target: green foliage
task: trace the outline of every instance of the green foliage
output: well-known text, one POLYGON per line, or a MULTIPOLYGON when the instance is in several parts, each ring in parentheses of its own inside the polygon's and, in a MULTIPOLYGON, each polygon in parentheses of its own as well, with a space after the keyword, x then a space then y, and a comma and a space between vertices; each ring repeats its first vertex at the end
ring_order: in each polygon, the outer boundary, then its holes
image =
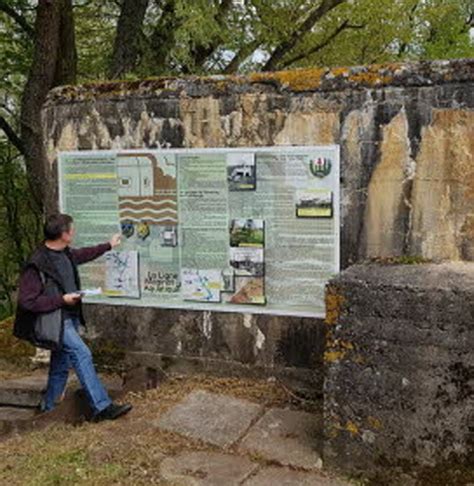
MULTIPOLYGON (((163 74, 197 73, 221 73, 236 54, 241 53, 239 71, 260 70, 276 47, 291 37, 319 4, 313 0, 258 0, 236 1, 222 14, 218 0, 151 0, 143 27, 140 45, 140 61, 136 68, 127 78, 141 78, 163 74), (196 50, 208 48, 210 53, 204 62, 196 62, 196 50)), ((282 59, 279 68, 348 65, 411 59, 443 59, 474 56, 474 46, 469 33, 468 19, 472 12, 471 0, 346 0, 301 34, 295 45, 282 59)), ((78 67, 79 81, 104 79, 111 58, 116 26, 120 11, 120 3, 113 0, 75 0, 74 9, 79 63, 78 67)), ((6 95, 16 108, 31 58, 32 41, 14 21, 4 13, 0 12, 0 99, 6 95)), ((12 0, 12 4, 33 26, 34 16, 34 2, 26 0, 12 0)))
MULTIPOLYGON (((9 95, 21 93, 22 85, 30 66, 32 49, 32 42, 21 28, 8 16, 0 11, 0 95, 10 94, 9 95)), ((23 4, 26 2, 18 2, 23 4)), ((27 14, 29 18, 31 14, 27 14)), ((13 4, 17 2, 10 2, 13 4)))
MULTIPOLYGON (((4 13, 0 12, 0 116, 4 117, 13 125, 15 125, 19 110, 19 103, 24 83, 30 66, 32 51, 32 41, 20 27, 9 16, 4 13)), ((12 6, 16 5, 19 11, 23 13, 28 20, 32 22, 32 14, 28 9, 27 1, 15 1, 11 1, 12 6)))
POLYGON ((78 2, 74 10, 75 20, 76 41, 78 49, 78 78, 80 82, 88 81, 96 79, 105 79, 109 61, 112 54, 116 23, 120 12, 117 3, 109 0, 101 1, 88 1, 78 2))
MULTIPOLYGON (((143 27, 139 65, 127 77, 132 79, 160 75, 190 73, 202 74, 222 72, 237 53, 242 54, 239 72, 259 71, 277 46, 289 39, 318 4, 312 0, 252 0, 235 3, 219 18, 219 2, 206 0, 165 0, 151 2, 143 27), (210 54, 203 63, 196 62, 195 53, 200 48, 209 48, 210 54)), ((300 35, 294 47, 284 57, 278 68, 317 66, 336 66, 420 59, 445 59, 474 56, 474 45, 470 38, 468 20, 471 7, 469 0, 347 0, 326 15, 311 28, 300 35)), ((117 20, 120 12, 116 1, 93 1, 79 3, 75 8, 80 80, 104 78, 111 55, 117 20)))
POLYGON ((422 44, 423 50, 421 57, 428 59, 437 59, 471 57, 474 55, 474 46, 469 34, 469 26, 466 20, 470 15, 474 15, 474 6, 470 0, 431 0, 431 2, 423 7, 423 17, 425 21, 424 27, 422 30, 422 44), (428 8, 431 3, 432 8, 428 8))
POLYGON ((0 319, 12 314, 14 305, 13 294, 16 289, 19 270, 26 260, 38 241, 40 231, 39 216, 35 210, 30 193, 22 160, 11 148, 6 142, 0 139, 0 220, 2 224, 0 228, 0 319))
MULTIPOLYGON (((467 21, 469 14, 469 5, 467 0, 360 0, 343 3, 326 15, 311 28, 300 35, 294 47, 287 53, 278 68, 290 67, 350 65, 400 60, 466 57, 474 55, 474 47, 469 35, 467 21), (292 63, 295 56, 302 58, 292 63)), ((275 48, 292 36, 318 4, 312 0, 252 0, 248 2, 236 2, 221 22, 216 21, 216 3, 202 0, 191 2, 175 0, 175 27, 172 34, 174 41, 168 50, 165 63, 157 66, 147 50, 160 47, 150 43, 144 45, 144 54, 138 70, 143 76, 161 73, 179 74, 188 70, 196 73, 221 72, 234 54, 249 48, 249 54, 240 65, 240 71, 260 70, 275 48), (193 63, 193 53, 197 46, 209 46, 216 46, 206 62, 200 65, 193 63)), ((160 13, 159 9, 146 19, 144 32, 153 32, 154 26, 159 25, 160 13)))

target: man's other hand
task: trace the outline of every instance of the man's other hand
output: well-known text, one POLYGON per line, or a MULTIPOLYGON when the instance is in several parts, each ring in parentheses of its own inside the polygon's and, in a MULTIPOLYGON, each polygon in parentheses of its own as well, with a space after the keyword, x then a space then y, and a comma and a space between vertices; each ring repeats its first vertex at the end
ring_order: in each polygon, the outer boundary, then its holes
POLYGON ((78 303, 81 299, 81 295, 78 293, 69 293, 63 295, 63 300, 66 305, 74 305, 78 303))
POLYGON ((109 242, 112 248, 114 248, 119 245, 120 245, 121 241, 121 235, 122 234, 118 233, 112 236, 109 242))

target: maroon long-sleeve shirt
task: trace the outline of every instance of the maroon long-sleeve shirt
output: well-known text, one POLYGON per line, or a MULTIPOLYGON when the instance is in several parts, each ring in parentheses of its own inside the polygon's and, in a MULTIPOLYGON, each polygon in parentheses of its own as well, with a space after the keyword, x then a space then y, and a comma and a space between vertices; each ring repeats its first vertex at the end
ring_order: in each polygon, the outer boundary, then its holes
MULTIPOLYGON (((54 295, 46 295, 44 292, 44 287, 37 269, 33 265, 28 265, 20 276, 18 300, 20 305, 26 310, 35 313, 45 313, 50 312, 65 305, 62 294, 54 295)), ((69 249, 73 262, 78 265, 91 261, 99 257, 111 249, 110 243, 105 243, 94 246, 77 249, 69 249)))

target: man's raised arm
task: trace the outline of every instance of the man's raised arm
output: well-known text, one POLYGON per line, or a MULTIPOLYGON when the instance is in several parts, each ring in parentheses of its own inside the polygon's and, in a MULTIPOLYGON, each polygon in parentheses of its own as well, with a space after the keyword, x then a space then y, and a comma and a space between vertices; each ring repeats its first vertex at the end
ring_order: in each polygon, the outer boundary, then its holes
POLYGON ((94 260, 113 248, 114 248, 120 244, 121 236, 120 234, 116 234, 112 236, 109 242, 89 247, 85 247, 76 249, 71 249, 71 254, 75 263, 78 264, 82 264, 94 260))

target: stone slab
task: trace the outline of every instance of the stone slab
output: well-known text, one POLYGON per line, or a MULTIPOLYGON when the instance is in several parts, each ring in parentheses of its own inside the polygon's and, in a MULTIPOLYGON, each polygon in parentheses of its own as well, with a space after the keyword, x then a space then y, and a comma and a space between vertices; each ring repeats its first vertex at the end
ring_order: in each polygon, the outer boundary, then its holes
POLYGON ((35 416, 37 412, 28 408, 4 407, 0 407, 0 421, 4 421, 6 420, 11 421, 28 420, 35 416))
POLYGON ((156 425, 162 429, 178 433, 191 438, 196 439, 222 447, 228 447, 237 441, 247 430, 250 425, 263 412, 263 407, 257 404, 248 401, 227 396, 210 393, 202 390, 198 390, 188 395, 184 400, 172 408, 157 421, 156 425))
MULTIPOLYGON (((0 383, 0 406, 26 407, 30 407, 34 408, 38 407, 41 401, 43 393, 46 388, 47 380, 47 374, 43 373, 39 373, 28 376, 4 381, 0 383)), ((117 391, 121 390, 122 386, 121 380, 108 377, 105 378, 101 377, 103 383, 107 390, 112 394, 117 394, 117 391)), ((72 393, 80 387, 79 382, 72 371, 68 380, 67 391, 72 393)))
POLYGON ((0 436, 26 429, 37 414, 35 410, 28 408, 4 407, 0 407, 0 436))
POLYGON ((37 374, 29 376, 0 382, 0 405, 26 407, 37 407, 41 400, 43 390, 46 388, 47 379, 47 375, 43 374, 37 374))
POLYGON ((275 467, 268 467, 260 471, 254 476, 243 483, 243 486, 327 486, 350 486, 350 483, 337 480, 326 477, 319 474, 307 472, 290 470, 290 469, 275 467))
POLYGON ((163 478, 168 481, 179 481, 179 485, 206 486, 238 486, 258 468, 258 465, 247 458, 239 456, 234 456, 227 454, 207 452, 192 452, 188 453, 184 453, 174 457, 166 458, 162 463, 160 467, 160 473, 163 478))
POLYGON ((322 461, 318 450, 321 446, 322 436, 322 425, 321 416, 303 412, 281 409, 271 409, 251 428, 240 444, 239 450, 243 452, 253 452, 268 460, 284 465, 312 470, 319 470, 322 466, 322 461))

